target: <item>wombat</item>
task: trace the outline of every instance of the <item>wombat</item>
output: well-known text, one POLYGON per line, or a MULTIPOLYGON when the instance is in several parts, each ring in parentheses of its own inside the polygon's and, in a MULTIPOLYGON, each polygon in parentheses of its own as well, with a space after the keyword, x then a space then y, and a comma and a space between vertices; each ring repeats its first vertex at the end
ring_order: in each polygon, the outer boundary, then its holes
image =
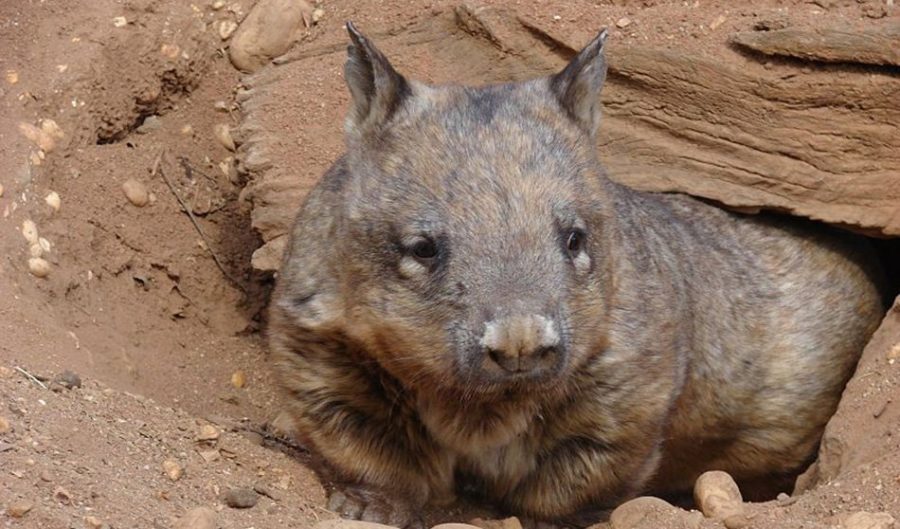
POLYGON ((403 526, 418 526, 424 505, 445 505, 464 486, 511 514, 552 523, 584 525, 635 494, 687 489, 704 470, 721 469, 744 481, 795 471, 809 461, 862 349, 884 313, 872 257, 856 237, 797 219, 738 215, 686 196, 637 192, 609 180, 598 162, 596 135, 600 119, 599 94, 606 75, 604 30, 558 74, 525 82, 481 87, 431 86, 404 78, 369 40, 348 23, 351 40, 344 74, 353 98, 345 126, 347 149, 307 198, 297 218, 273 296, 269 328, 274 365, 296 437, 324 462, 322 471, 336 486, 328 504, 342 516, 403 526))

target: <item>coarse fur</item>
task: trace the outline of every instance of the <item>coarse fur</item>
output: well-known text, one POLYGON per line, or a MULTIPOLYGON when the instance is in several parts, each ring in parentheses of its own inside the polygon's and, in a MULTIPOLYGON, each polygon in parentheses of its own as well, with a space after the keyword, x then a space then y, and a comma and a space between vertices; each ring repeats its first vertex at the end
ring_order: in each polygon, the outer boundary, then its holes
POLYGON ((297 437, 326 463, 327 478, 339 485, 329 504, 347 517, 414 527, 424 505, 448 503, 464 482, 514 515, 584 526, 618 503, 644 491, 671 492, 687 489, 702 471, 720 468, 742 481, 795 471, 808 461, 865 344, 883 314, 882 300, 864 241, 806 221, 734 214, 689 197, 636 192, 606 178, 595 153, 600 91, 606 72, 603 31, 559 74, 522 83, 483 87, 429 86, 402 77, 364 36, 348 24, 352 41, 345 73, 354 100, 346 123, 347 149, 308 197, 296 221, 273 298, 269 331, 274 365, 297 437))

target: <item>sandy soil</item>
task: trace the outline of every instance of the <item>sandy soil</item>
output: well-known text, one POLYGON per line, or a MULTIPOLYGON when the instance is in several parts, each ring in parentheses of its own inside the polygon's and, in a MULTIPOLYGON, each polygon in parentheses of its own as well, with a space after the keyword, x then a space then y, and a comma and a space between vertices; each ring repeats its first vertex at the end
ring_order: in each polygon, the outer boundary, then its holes
MULTIPOLYGON (((244 182, 229 151, 212 133, 217 124, 237 125, 241 118, 233 98, 242 78, 229 62, 214 21, 242 19, 253 1, 236 0, 214 10, 211 3, 173 0, 0 2, 0 179, 0 465, 0 524, 11 528, 173 527, 188 509, 205 506, 217 513, 217 527, 305 527, 333 515, 324 510, 323 488, 304 464, 304 450, 267 433, 275 398, 265 363, 264 309, 272 278, 252 271, 249 258, 259 244, 240 194, 244 182), (50 274, 41 279, 29 274, 30 243, 22 232, 25 221, 32 221, 44 243, 43 258, 50 263, 50 274), (127 200, 121 185, 132 178, 149 191, 149 204, 139 208, 127 200), (235 487, 251 489, 256 505, 245 509, 229 508, 225 496, 235 487), (52 119, 61 132, 39 147, 27 137, 28 126, 48 128, 52 119), (68 369, 81 377, 81 387, 66 389, 53 379, 68 369), (52 192, 61 198, 58 211, 44 200, 52 192), (194 219, 185 214, 178 200, 185 202, 194 219)), ((882 2, 759 2, 740 7, 729 2, 638 1, 549 3, 500 2, 553 24, 580 42, 604 25, 613 26, 620 46, 635 41, 684 46, 714 58, 761 67, 725 44, 729 31, 788 20, 795 24, 815 24, 823 16, 857 25, 889 13, 882 2)), ((883 443, 873 443, 868 463, 877 469, 816 490, 792 505, 761 504, 759 519, 767 526, 817 527, 840 523, 835 516, 860 510, 892 512, 899 519, 900 465, 896 409, 900 394, 896 372, 878 371, 859 395, 877 393, 882 425, 889 418, 883 443)), ((294 50, 316 43, 342 41, 342 21, 352 18, 370 34, 402 27, 427 10, 447 9, 451 2, 385 0, 367 3, 336 0, 323 3, 324 19, 308 30, 294 50)), ((325 164, 340 150, 339 133, 347 96, 333 92, 297 115, 335 138, 328 149, 308 154, 312 164, 325 164)), ((456 508, 435 515, 435 519, 466 519, 473 511, 456 508)), ((429 58, 414 56, 398 60, 412 73, 429 58)), ((339 76, 339 71, 325 64, 310 76, 339 76)), ((877 345, 883 361, 897 333, 877 345)))

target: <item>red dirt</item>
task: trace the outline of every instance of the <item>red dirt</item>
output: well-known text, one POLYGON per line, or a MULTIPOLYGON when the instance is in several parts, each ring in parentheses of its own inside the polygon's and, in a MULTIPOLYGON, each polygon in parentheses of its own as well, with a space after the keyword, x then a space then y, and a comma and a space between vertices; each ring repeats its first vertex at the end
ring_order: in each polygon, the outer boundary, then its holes
MULTIPOLYGON (((241 81, 210 22, 247 13, 251 0, 234 1, 220 10, 176 0, 69 0, 65 2, 5 2, 0 5, 0 142, 4 153, 0 165, 0 323, 0 418, 10 423, 10 431, 0 431, 0 508, 27 501, 34 507, 21 518, 0 514, 4 527, 89 528, 94 516, 110 527, 172 527, 185 510, 202 505, 218 510, 218 527, 304 527, 332 515, 324 510, 323 489, 303 464, 303 451, 257 434, 276 408, 261 328, 271 278, 251 271, 250 255, 260 245, 240 196, 242 180, 227 163, 233 155, 212 134, 216 123, 239 124, 233 96, 241 81), (21 232, 24 220, 32 220, 49 244, 50 276, 40 279, 28 274, 29 246, 21 232), (21 122, 39 126, 42 119, 53 119, 65 135, 40 159, 37 147, 20 132, 21 122), (221 496, 230 487, 257 487, 270 493, 249 510, 227 508, 221 496), (83 388, 56 392, 44 389, 17 369, 48 379, 67 369, 84 379, 83 388), (141 209, 128 203, 120 186, 129 178, 145 183, 156 200, 141 209), (186 470, 177 482, 166 477, 160 465, 167 459, 177 460, 186 470), (210 422, 223 432, 217 442, 198 442, 199 428, 210 422), (195 214, 202 236, 182 210, 165 177, 195 214), (55 212, 43 199, 51 190, 61 196, 61 208, 55 212), (159 125, 144 132, 136 129, 152 114, 159 125), (236 370, 247 374, 243 388, 231 383, 236 370), (127 24, 117 28, 114 18, 125 17, 127 24)), ((725 45, 729 33, 767 19, 814 25, 821 15, 859 25, 880 12, 881 2, 825 2, 828 10, 808 2, 768 0, 739 8, 728 2, 643 1, 547 3, 495 2, 550 22, 582 43, 600 27, 628 17, 632 23, 614 33, 620 47, 632 41, 674 43, 722 60, 762 67, 725 45), (715 30, 709 25, 723 15, 715 30)), ((883 363, 859 395, 877 392, 890 425, 859 459, 869 465, 807 495, 791 507, 759 506, 761 526, 824 527, 829 517, 860 510, 889 511, 900 519, 900 461, 895 409, 900 398, 896 366, 883 363)), ((387 0, 369 4, 335 0, 324 3, 325 16, 294 48, 344 40, 341 24, 351 18, 369 33, 404 26, 424 11, 451 7, 451 2, 387 0)), ((347 96, 329 92, 299 117, 339 138, 347 96)), ((336 139, 322 152, 310 154, 312 165, 325 165, 341 147, 336 139)), ((881 360, 900 334, 895 324, 878 346, 881 360)), ((412 75, 429 57, 410 56, 397 61, 412 75)), ((860 443, 870 435, 864 423, 844 443, 860 443)), ((470 514, 455 509, 434 518, 465 519, 470 514)), ((340 76, 329 64, 309 76, 340 76)))

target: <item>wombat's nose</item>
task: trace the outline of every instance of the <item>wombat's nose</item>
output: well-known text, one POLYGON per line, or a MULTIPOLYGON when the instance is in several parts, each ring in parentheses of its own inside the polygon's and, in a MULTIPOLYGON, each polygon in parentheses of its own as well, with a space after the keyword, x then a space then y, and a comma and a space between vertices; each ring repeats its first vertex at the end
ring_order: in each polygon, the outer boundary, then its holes
POLYGON ((553 321, 540 315, 527 315, 525 316, 513 316, 497 319, 487 323, 481 341, 486 357, 486 361, 509 373, 532 373, 545 370, 557 364, 560 354, 559 334, 553 321))

